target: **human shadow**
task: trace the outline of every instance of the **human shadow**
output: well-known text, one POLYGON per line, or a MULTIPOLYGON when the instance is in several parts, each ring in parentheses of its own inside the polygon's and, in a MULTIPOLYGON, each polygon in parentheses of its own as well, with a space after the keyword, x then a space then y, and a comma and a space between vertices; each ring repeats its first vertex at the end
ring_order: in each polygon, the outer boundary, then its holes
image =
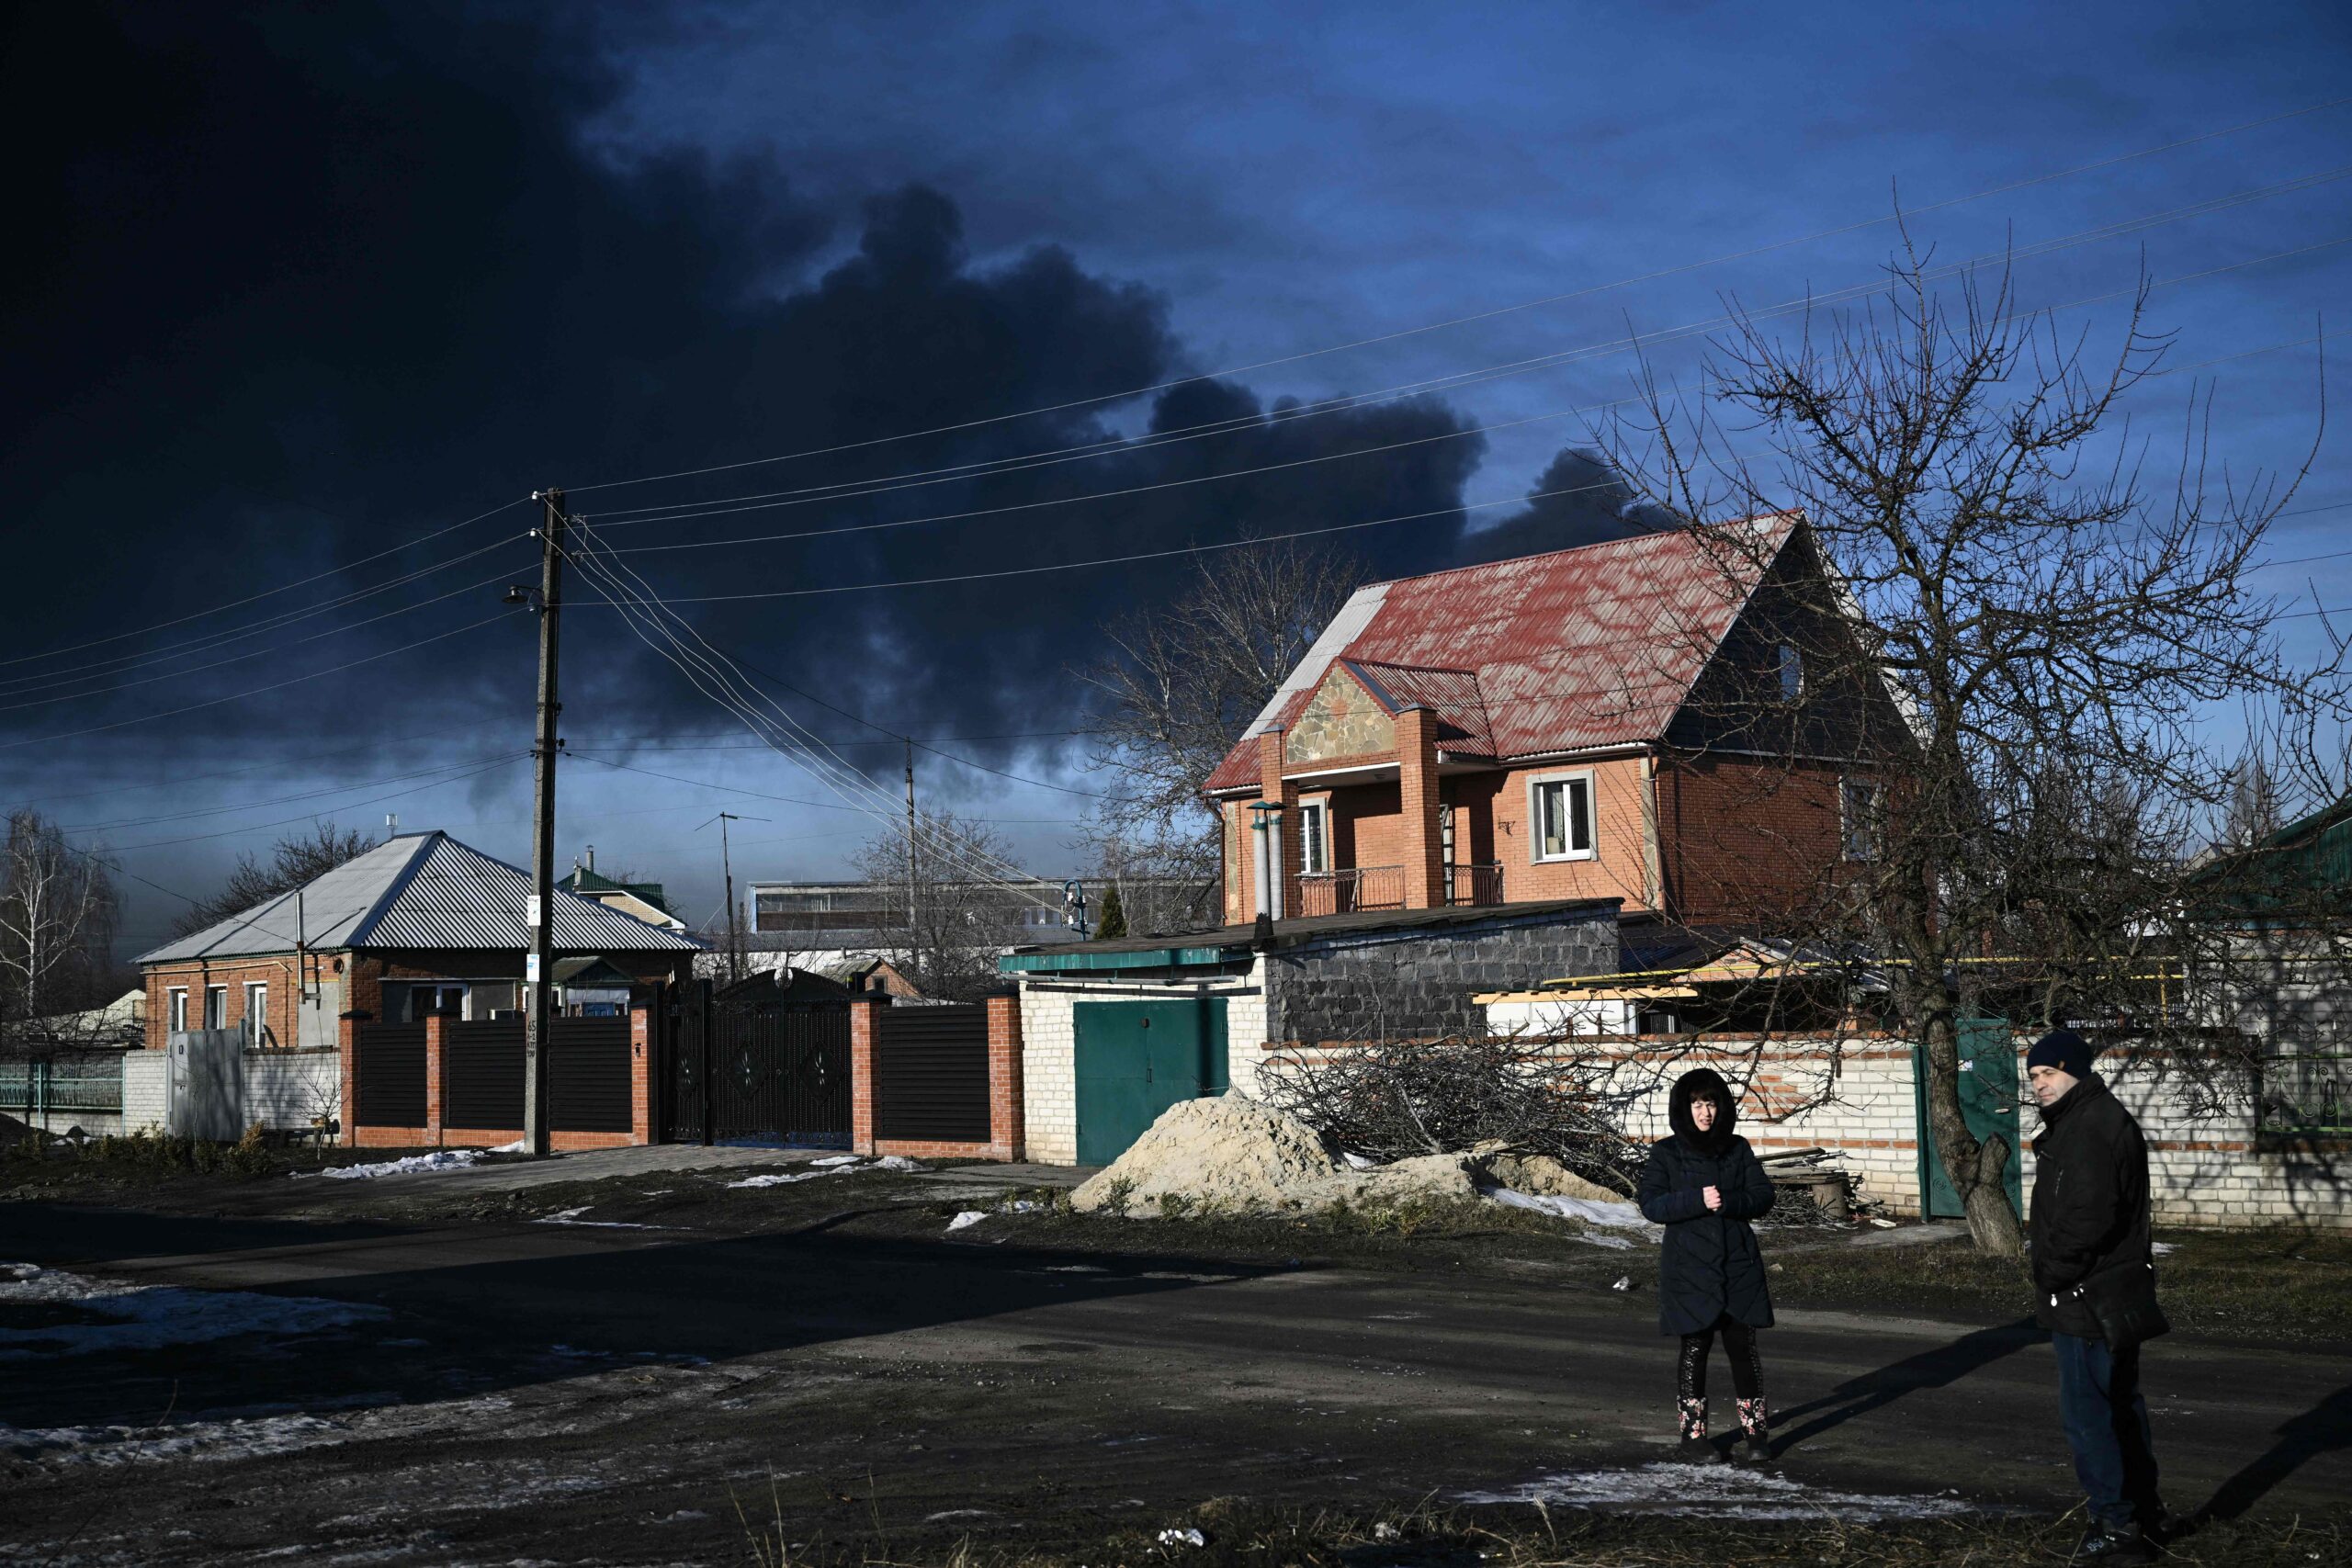
POLYGON ((2310 1460, 2330 1450, 2352 1447, 2352 1384, 2329 1394, 2311 1409, 2277 1427, 2273 1446, 2222 1483, 2212 1496, 2194 1516, 2196 1520, 2235 1519, 2310 1460))
POLYGON ((2050 1336, 2029 1316, 2009 1324, 1975 1330, 1949 1344, 1920 1352, 1880 1369, 1850 1379, 1817 1398, 1778 1413, 1781 1447, 1792 1447, 1853 1419, 1884 1407, 1916 1390, 1945 1387, 2027 1347, 2046 1342, 2050 1336), (1786 1424, 1810 1416, 1801 1426, 1786 1424))

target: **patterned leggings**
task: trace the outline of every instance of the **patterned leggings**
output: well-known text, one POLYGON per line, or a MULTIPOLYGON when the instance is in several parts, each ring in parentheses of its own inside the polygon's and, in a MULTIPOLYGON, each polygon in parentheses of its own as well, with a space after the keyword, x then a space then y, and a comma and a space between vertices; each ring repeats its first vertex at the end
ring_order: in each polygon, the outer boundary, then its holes
POLYGON ((1720 1330, 1732 1370, 1737 1414, 1743 1432, 1751 1437, 1764 1437, 1767 1427, 1767 1408, 1762 1388, 1762 1369, 1755 1331, 1725 1315, 1706 1330, 1680 1336, 1678 1361, 1678 1404, 1681 1437, 1704 1438, 1707 1434, 1706 1398, 1707 1365, 1715 1337, 1720 1330))

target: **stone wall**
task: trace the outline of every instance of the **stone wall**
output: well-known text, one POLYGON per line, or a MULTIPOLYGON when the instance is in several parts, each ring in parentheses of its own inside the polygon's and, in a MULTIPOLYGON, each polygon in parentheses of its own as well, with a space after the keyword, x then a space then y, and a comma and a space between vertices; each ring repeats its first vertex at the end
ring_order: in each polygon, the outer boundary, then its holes
POLYGON ((122 1064, 122 1128, 126 1133, 162 1132, 165 1125, 168 1060, 166 1054, 159 1050, 126 1052, 122 1064))
POLYGON ((1487 1027, 1477 993, 1522 988, 1559 976, 1612 974, 1619 966, 1617 907, 1605 901, 1569 909, 1525 911, 1502 905, 1482 919, 1409 928, 1332 932, 1262 955, 1267 1010, 1265 1042, 1279 1045, 1429 1038, 1481 1032, 1487 1027))

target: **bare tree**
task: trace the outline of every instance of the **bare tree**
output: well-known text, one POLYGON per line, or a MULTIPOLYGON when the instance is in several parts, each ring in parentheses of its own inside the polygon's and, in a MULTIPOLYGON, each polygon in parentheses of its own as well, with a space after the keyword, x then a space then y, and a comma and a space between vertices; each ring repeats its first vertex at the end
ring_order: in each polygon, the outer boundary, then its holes
POLYGON ((1104 779, 1107 799, 1093 811, 1089 828, 1105 865, 1133 873, 1179 876, 1205 886, 1221 873, 1216 819, 1201 793, 1210 774, 1361 581, 1363 570, 1352 557, 1288 540, 1203 556, 1188 586, 1165 606, 1101 628, 1107 657, 1080 673, 1107 699, 1094 727, 1093 770, 1104 779))
POLYGON ((2179 468, 2153 480, 2143 474, 2124 404, 2157 368, 2164 344, 2144 328, 2144 288, 2108 355, 2017 309, 2006 270, 1986 282, 1905 249, 1883 299, 1781 337, 1743 316, 1705 369, 1702 395, 1687 403, 1644 371, 1644 411, 1610 433, 1611 456, 1651 500, 1701 525, 1727 583, 1754 581, 1788 531, 1746 520, 1793 511, 1804 519, 1792 548, 1816 552, 1823 615, 1788 617, 1752 656, 1747 690, 1766 693, 1757 747, 1781 759, 1758 788, 1807 803, 1815 821, 1789 830, 1787 875, 1757 878, 1747 923, 1782 935, 1810 977, 1835 967, 1876 984, 1894 1018, 1923 1043, 1931 1136, 1981 1249, 2018 1254, 2022 1230, 2004 1191, 2011 1137, 1971 1132, 1959 1089, 1964 1019, 1997 1009, 2019 1024, 2095 1023, 2162 1043, 2188 1061, 2207 1044, 2159 992, 2200 935, 2185 886, 2195 852, 2219 835, 2243 770, 2219 754, 2204 716, 2232 702, 2302 721, 2340 723, 2348 712, 2341 651, 2316 671, 2290 666, 2271 630, 2279 607, 2249 581, 2266 535, 2294 484, 2236 479, 2208 452, 2210 399, 2189 394, 2179 468), (1751 430, 1768 438, 1771 457, 1751 459, 1734 446, 1751 430), (1745 416, 1735 433, 1713 412, 1724 404, 1745 416))
POLYGON ((892 905, 888 919, 877 913, 876 926, 905 931, 891 959, 928 996, 953 1001, 975 1000, 1001 983, 995 963, 1001 951, 1023 941, 1023 910, 1040 906, 1047 895, 1043 886, 997 874, 1012 859, 1010 848, 990 828, 948 811, 925 812, 917 820, 911 863, 904 830, 884 830, 864 844, 854 858, 858 874, 892 905))
POLYGON ((41 1021, 112 1000, 111 988, 119 978, 111 951, 119 915, 119 898, 105 862, 69 844, 62 829, 30 809, 20 809, 8 816, 5 845, 0 845, 0 1017, 15 1026, 35 1026, 41 1021))
POLYGON ((190 905, 175 922, 175 934, 187 935, 285 894, 377 847, 380 840, 364 830, 339 830, 331 819, 315 820, 307 833, 288 835, 276 842, 266 863, 249 852, 242 855, 220 892, 210 898, 190 905))

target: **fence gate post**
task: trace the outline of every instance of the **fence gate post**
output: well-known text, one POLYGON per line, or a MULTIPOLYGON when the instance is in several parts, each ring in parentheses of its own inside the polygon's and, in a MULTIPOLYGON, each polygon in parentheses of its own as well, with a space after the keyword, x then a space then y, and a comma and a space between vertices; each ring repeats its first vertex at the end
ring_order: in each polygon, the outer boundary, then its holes
POLYGON ((697 1018, 696 1067, 702 1145, 708 1147, 714 1145, 717 1114, 715 1071, 715 1032, 714 982, 707 978, 697 979, 693 1005, 697 1018))
POLYGON ((356 1035, 359 1025, 372 1018, 370 1010, 354 1009, 338 1015, 338 1032, 341 1083, 337 1110, 340 1125, 340 1141, 346 1146, 356 1146, 357 1103, 356 1056, 356 1035))

